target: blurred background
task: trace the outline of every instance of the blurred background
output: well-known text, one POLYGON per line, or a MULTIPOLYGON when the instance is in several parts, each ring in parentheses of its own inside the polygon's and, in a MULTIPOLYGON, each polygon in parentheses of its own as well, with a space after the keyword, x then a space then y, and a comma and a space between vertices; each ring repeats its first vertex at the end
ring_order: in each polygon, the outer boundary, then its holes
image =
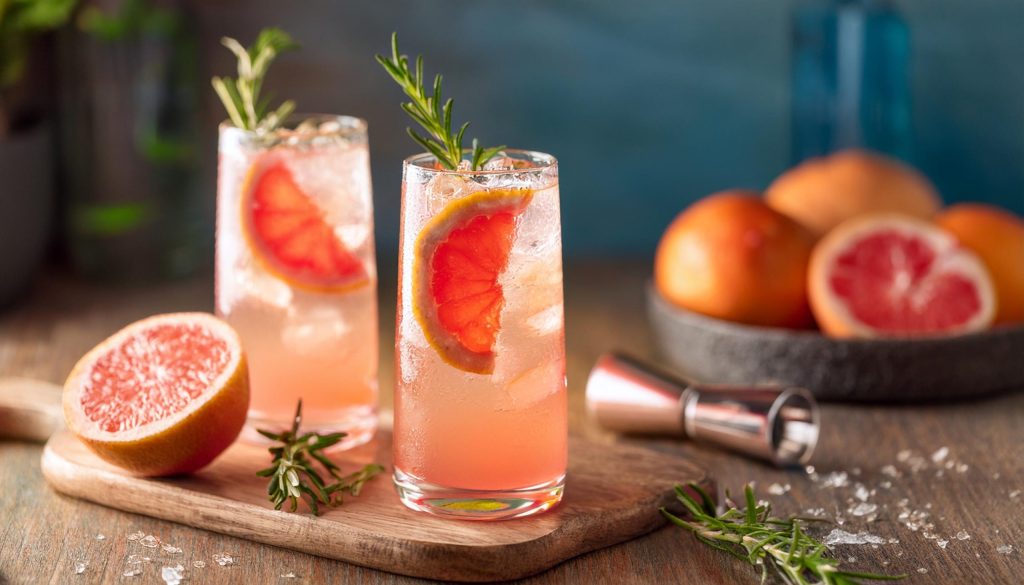
POLYGON ((698 2, 580 0, 497 2, 414 0, 384 2, 308 0, 286 4, 264 0, 99 0, 0 0, 0 243, 19 252, 0 262, 0 300, 11 301, 43 266, 62 266, 88 278, 107 281, 152 281, 212 270, 217 126, 225 114, 209 85, 211 75, 233 74, 234 57, 218 43, 225 34, 249 44, 262 26, 279 25, 304 45, 275 63, 266 85, 279 99, 294 98, 300 112, 345 113, 369 120, 379 264, 386 275, 396 258, 402 159, 418 150, 403 131, 410 121, 399 109, 400 91, 373 60, 374 53, 387 51, 390 32, 398 30, 405 53, 424 53, 428 73, 443 72, 457 122, 473 121, 468 135, 493 143, 549 152, 560 160, 565 255, 570 259, 649 258, 665 225, 687 204, 714 191, 734 187, 761 189, 798 160, 848 146, 863 146, 892 154, 918 167, 933 180, 945 201, 987 201, 1024 214, 1024 3, 1019 0, 948 0, 773 2, 742 0, 698 2))

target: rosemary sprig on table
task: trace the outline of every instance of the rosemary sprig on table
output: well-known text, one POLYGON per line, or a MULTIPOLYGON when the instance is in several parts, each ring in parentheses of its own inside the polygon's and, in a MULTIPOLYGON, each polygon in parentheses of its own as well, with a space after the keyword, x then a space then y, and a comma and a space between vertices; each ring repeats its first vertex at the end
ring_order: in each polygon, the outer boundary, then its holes
POLYGON ((699 485, 690 482, 689 489, 699 497, 700 502, 682 486, 676 486, 676 496, 689 513, 688 519, 679 518, 662 507, 661 513, 673 523, 690 531, 702 542, 732 555, 752 565, 761 567, 763 584, 771 568, 788 585, 807 585, 820 583, 827 585, 856 585, 859 579, 870 580, 899 580, 907 575, 887 575, 839 570, 839 560, 827 557, 828 547, 803 531, 798 518, 782 519, 771 517, 771 507, 769 503, 757 504, 750 484, 745 487, 745 509, 741 510, 732 505, 723 514, 718 514, 714 502, 699 485))
MULTIPOLYGON (((393 32, 391 42, 392 53, 390 58, 377 54, 376 60, 398 84, 411 101, 400 104, 402 109, 428 133, 430 137, 424 137, 411 128, 406 128, 410 137, 438 159, 441 164, 452 170, 457 168, 463 157, 462 141, 469 122, 464 123, 453 133, 451 115, 453 99, 449 98, 442 102, 442 76, 438 74, 434 76, 432 92, 428 93, 424 84, 423 55, 416 56, 415 73, 410 70, 408 57, 399 53, 397 34, 393 32)), ((480 170, 481 166, 507 147, 503 146, 483 148, 474 137, 470 159, 472 170, 480 170)))
POLYGON ((264 78, 270 65, 279 54, 298 47, 291 37, 279 28, 265 28, 259 34, 254 44, 247 49, 236 40, 229 37, 222 38, 221 43, 237 56, 237 78, 223 77, 214 77, 211 84, 220 98, 232 122, 236 127, 247 130, 269 131, 275 128, 294 111, 295 103, 290 100, 283 102, 275 110, 269 111, 271 98, 260 95, 264 78))
POLYGON ((319 504, 340 505, 345 492, 357 497, 365 483, 383 470, 383 466, 376 464, 367 465, 357 472, 342 477, 339 467, 321 451, 336 444, 347 435, 342 432, 321 435, 313 432, 300 434, 302 401, 299 400, 291 430, 278 434, 257 428, 259 434, 282 444, 268 449, 273 456, 272 466, 257 472, 258 476, 271 478, 268 487, 269 499, 274 503, 275 509, 280 510, 286 501, 290 501, 290 512, 296 512, 300 498, 304 499, 313 514, 319 515, 319 504), (312 465, 314 460, 320 464, 335 481, 328 485, 312 465))

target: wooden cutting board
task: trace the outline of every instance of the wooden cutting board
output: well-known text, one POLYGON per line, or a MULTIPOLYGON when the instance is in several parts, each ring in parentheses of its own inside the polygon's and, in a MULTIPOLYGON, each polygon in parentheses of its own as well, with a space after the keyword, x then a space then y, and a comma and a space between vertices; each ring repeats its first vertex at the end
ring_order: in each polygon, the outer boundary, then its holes
MULTIPOLYGON (((265 449, 237 443, 211 465, 193 476, 168 479, 134 478, 98 459, 67 431, 60 431, 49 439, 42 458, 42 471, 56 491, 114 508, 377 569, 416 577, 460 581, 488 581, 520 578, 541 572, 569 558, 645 534, 665 524, 657 508, 674 503, 673 484, 694 481, 710 486, 706 473, 687 461, 636 447, 597 444, 574 438, 570 443, 570 462, 564 500, 558 507, 542 515, 501 522, 477 522, 443 519, 406 509, 399 501, 388 476, 382 475, 368 483, 359 497, 352 498, 321 516, 274 511, 265 496, 266 481, 253 474, 270 461, 265 449)), ((375 460, 391 468, 391 434, 383 430, 371 444, 336 456, 345 471, 375 460)))

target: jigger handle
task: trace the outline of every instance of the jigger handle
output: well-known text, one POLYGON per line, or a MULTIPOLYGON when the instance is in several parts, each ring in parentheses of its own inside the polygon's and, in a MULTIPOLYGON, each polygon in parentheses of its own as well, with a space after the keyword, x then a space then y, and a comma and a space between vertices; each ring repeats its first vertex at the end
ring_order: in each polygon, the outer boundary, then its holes
POLYGON ((63 427, 62 388, 52 383, 33 379, 9 377, 0 379, 0 439, 11 440, 23 440, 35 442, 44 442, 55 432, 63 427))

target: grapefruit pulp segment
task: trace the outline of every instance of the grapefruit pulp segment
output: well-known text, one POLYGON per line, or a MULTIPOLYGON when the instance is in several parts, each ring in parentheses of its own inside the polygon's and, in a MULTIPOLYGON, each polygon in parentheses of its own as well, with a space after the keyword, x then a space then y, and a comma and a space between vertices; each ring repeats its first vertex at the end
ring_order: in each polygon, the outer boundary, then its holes
POLYGON ((258 161, 253 166, 242 197, 242 224, 253 253, 269 271, 296 287, 317 292, 337 292, 357 288, 369 282, 363 263, 338 237, 322 210, 300 187, 286 164, 281 160, 266 158, 258 161))
POLYGON ((413 271, 413 312, 428 341, 446 363, 470 373, 490 374, 494 367, 494 344, 501 327, 500 317, 504 302, 503 289, 497 280, 506 268, 518 220, 532 198, 532 191, 527 189, 501 189, 478 192, 452 203, 425 225, 416 241, 413 271))

